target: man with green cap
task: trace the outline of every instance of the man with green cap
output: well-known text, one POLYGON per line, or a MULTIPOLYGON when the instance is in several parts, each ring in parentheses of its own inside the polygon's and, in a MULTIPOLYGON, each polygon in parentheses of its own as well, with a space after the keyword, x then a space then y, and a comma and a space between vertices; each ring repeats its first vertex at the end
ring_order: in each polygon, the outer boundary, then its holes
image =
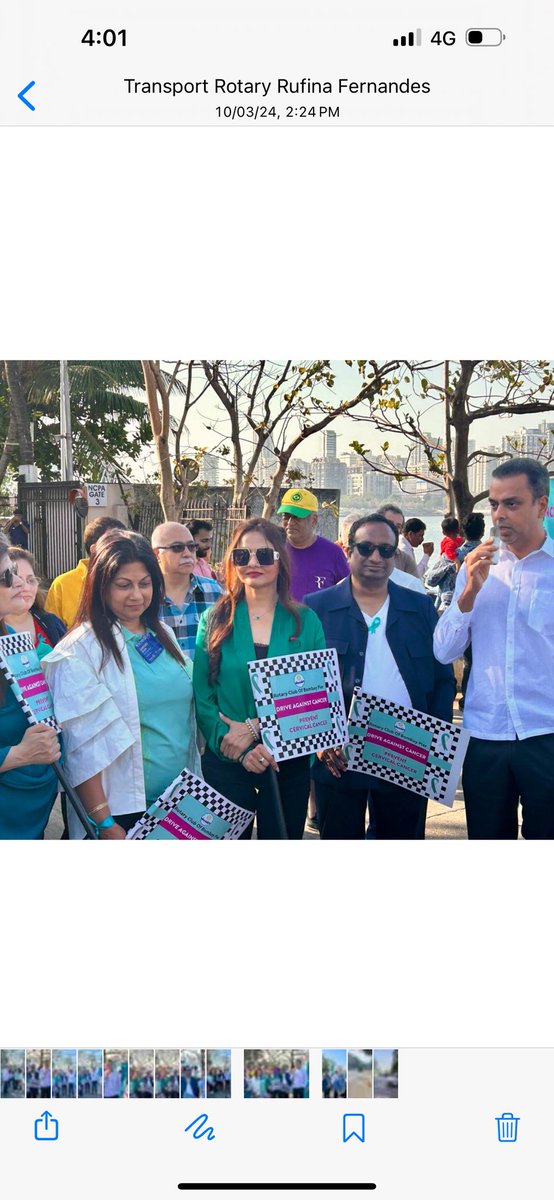
POLYGON ((278 513, 282 515, 291 565, 291 595, 300 603, 307 594, 331 587, 349 575, 349 565, 342 549, 330 540, 318 535, 316 531, 318 508, 318 498, 310 491, 299 487, 292 487, 285 492, 278 513))

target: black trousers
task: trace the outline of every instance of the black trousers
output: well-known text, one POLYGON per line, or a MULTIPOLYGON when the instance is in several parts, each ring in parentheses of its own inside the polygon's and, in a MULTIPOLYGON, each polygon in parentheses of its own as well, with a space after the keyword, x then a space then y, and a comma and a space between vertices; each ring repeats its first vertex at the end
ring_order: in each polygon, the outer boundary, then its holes
MULTIPOLYGON (((274 812, 274 804, 268 776, 270 768, 260 775, 249 772, 240 764, 222 761, 207 747, 202 759, 202 768, 205 781, 228 799, 256 814, 258 840, 274 840, 278 835, 274 812)), ((303 837, 310 786, 310 761, 309 756, 280 763, 277 779, 288 836, 292 840, 298 840, 303 837)), ((241 837, 249 839, 252 835, 252 826, 241 837)))
POLYGON ((330 775, 330 783, 315 780, 315 797, 320 837, 324 840, 358 840, 366 837, 365 824, 366 814, 369 807, 369 825, 367 837, 382 840, 415 840, 424 838, 427 803, 425 799, 402 787, 372 778, 367 789, 348 787, 343 780, 335 781, 330 775))
POLYGON ((518 803, 522 804, 522 836, 528 839, 554 839, 554 733, 513 741, 496 741, 471 738, 465 759, 462 778, 469 838, 508 840, 518 837, 518 803))

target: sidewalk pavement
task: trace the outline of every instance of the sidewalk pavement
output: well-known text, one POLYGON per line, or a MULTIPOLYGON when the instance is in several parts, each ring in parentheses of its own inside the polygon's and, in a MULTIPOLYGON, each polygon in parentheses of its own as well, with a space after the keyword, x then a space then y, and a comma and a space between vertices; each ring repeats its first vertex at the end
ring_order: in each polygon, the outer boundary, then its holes
MULTIPOLYGON (((465 815, 462 792, 460 787, 457 793, 453 809, 447 809, 435 802, 429 803, 426 827, 426 839, 463 839, 467 838, 465 815)), ((59 796, 54 806, 45 835, 46 840, 57 840, 61 838, 63 830, 63 824, 59 796)), ((319 840, 319 834, 311 829, 306 828, 304 834, 304 840, 319 840)), ((257 835, 254 829, 254 841, 257 835)))

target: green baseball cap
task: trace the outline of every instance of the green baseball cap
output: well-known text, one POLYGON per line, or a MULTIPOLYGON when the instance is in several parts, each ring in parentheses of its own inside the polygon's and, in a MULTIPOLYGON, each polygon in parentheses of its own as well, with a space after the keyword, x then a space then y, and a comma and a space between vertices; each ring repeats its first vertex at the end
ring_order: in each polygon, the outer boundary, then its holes
POLYGON ((317 498, 311 491, 300 488, 292 488, 287 490, 283 497, 282 501, 278 510, 278 514, 287 513, 302 518, 318 513, 318 502, 317 498))

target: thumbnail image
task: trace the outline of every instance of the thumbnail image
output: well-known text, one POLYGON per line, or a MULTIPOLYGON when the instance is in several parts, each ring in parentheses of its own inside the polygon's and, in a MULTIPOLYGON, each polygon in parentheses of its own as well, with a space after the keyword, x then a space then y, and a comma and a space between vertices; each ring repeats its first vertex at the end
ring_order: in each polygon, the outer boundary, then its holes
POLYGON ((325 1049, 322 1053, 322 1098, 347 1098, 347 1049, 325 1049))
POLYGON ((398 1098, 398 1049, 375 1049, 373 1053, 374 1065, 374 1098, 398 1098))
POLYGON ((193 1099, 204 1098, 205 1094, 205 1049, 181 1049, 181 1098, 193 1099))
POLYGON ((76 1049, 71 1050, 52 1050, 52 1098, 58 1099, 65 1098, 76 1098, 77 1054, 76 1049))
POLYGON ((26 1095, 28 1099, 51 1099, 51 1049, 27 1049, 26 1054, 26 1095))
POLYGON ((2 1048, 0 1058, 1 1097, 7 1099, 17 1099, 25 1097, 25 1049, 6 1049, 2 1048))
POLYGON ((348 1081, 347 1086, 349 1099, 371 1099, 373 1094, 372 1079, 372 1049, 355 1049, 348 1051, 348 1081))
POLYGON ((104 1049, 104 1098, 127 1098, 128 1094, 128 1049, 104 1049))
POLYGON ((309 1050, 281 1049, 279 1050, 244 1050, 244 1098, 309 1098, 309 1050))
POLYGON ((78 1097, 83 1099, 96 1098, 100 1099, 102 1095, 103 1060, 103 1049, 78 1049, 78 1097))
POLYGON ((154 1098, 154 1050, 132 1049, 129 1052, 129 1098, 154 1098))
POLYGON ((168 1050, 157 1050, 155 1052, 155 1098, 179 1098, 180 1090, 180 1057, 178 1049, 168 1050))
POLYGON ((226 1049, 207 1050, 207 1070, 206 1081, 208 1098, 230 1098, 231 1094, 231 1049, 226 1049))

